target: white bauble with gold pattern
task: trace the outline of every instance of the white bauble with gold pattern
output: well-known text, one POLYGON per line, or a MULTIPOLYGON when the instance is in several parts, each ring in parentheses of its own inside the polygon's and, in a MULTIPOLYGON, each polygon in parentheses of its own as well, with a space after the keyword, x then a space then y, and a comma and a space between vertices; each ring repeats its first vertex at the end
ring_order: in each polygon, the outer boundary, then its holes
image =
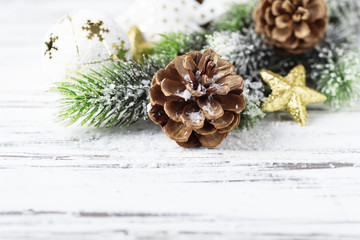
POLYGON ((127 60, 132 58, 131 48, 127 34, 115 21, 97 12, 84 10, 80 10, 66 15, 55 24, 50 30, 44 41, 43 50, 44 59, 46 64, 45 69, 50 70, 51 75, 56 77, 54 80, 62 80, 68 75, 72 75, 77 72, 85 74, 89 73, 91 69, 98 71, 101 70, 103 65, 107 66, 111 66, 111 62, 123 59, 127 60))
POLYGON ((128 9, 115 19, 127 32, 132 26, 136 25, 141 31, 144 34, 145 40, 152 42, 162 39, 159 34, 163 34, 171 32, 189 32, 201 30, 201 26, 210 22, 226 11, 232 2, 240 2, 244 0, 164 0, 134 0, 129 9, 128 9))
POLYGON ((164 34, 170 32, 188 32, 201 30, 200 25, 206 22, 204 13, 201 7, 201 4, 195 0, 135 0, 130 7, 126 11, 116 18, 117 22, 126 29, 130 29, 130 26, 137 25, 144 35, 145 39, 150 42, 159 40, 160 38, 159 34, 164 34))

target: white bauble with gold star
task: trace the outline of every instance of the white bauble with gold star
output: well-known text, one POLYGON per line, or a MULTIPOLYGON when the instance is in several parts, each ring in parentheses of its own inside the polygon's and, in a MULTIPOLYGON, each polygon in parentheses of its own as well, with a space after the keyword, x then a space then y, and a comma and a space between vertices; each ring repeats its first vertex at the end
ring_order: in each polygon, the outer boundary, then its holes
POLYGON ((126 11, 116 18, 116 20, 125 30, 129 30, 132 26, 136 25, 142 32, 147 41, 156 41, 162 38, 158 34, 164 34, 170 32, 188 32, 201 30, 201 26, 209 22, 224 12, 232 1, 240 1, 238 0, 198 0, 135 0, 130 7, 126 11))
POLYGON ((101 70, 103 65, 110 66, 112 62, 121 59, 131 59, 132 55, 129 40, 125 31, 113 20, 97 12, 85 10, 80 10, 66 15, 61 19, 50 29, 48 34, 45 39, 43 47, 43 52, 45 63, 45 67, 54 78, 53 80, 63 80, 65 76, 72 75, 77 72, 88 74, 91 69, 98 71, 101 70))
POLYGON ((195 0, 135 0, 130 7, 126 11, 116 18, 117 23, 127 30, 136 25, 144 35, 145 39, 152 42, 160 39, 159 34, 163 34, 169 32, 180 32, 197 31, 201 29, 200 26, 207 22, 207 15, 204 10, 202 4, 195 0))
POLYGON ((170 1, 166 0, 135 0, 127 10, 114 20, 125 29, 129 29, 135 25, 140 29, 147 41, 155 41, 160 39, 159 34, 163 34, 168 32, 189 31, 195 31, 200 30, 199 21, 201 18, 200 14, 194 15, 193 12, 200 9, 201 4, 194 0, 174 0, 170 1))

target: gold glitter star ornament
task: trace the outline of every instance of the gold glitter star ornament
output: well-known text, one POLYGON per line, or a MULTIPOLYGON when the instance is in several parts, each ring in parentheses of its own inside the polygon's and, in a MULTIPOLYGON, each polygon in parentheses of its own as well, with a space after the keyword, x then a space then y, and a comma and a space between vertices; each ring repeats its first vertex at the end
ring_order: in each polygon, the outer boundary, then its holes
POLYGON ((306 106, 310 104, 323 102, 327 100, 326 96, 306 86, 306 74, 305 69, 303 65, 298 65, 290 71, 286 78, 267 70, 261 70, 260 74, 265 83, 271 88, 272 92, 269 96, 267 100, 263 103, 261 107, 264 112, 273 112, 277 111, 286 110, 294 119, 297 122, 304 126, 306 123, 307 115, 306 106))

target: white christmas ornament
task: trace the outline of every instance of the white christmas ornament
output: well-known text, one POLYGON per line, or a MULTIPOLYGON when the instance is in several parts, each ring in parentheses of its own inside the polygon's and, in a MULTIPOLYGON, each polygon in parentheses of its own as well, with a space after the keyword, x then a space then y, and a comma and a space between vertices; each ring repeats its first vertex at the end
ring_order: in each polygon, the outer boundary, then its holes
POLYGON ((80 72, 85 74, 90 72, 91 69, 98 71, 102 69, 102 65, 109 66, 112 61, 122 59, 131 59, 131 49, 128 37, 121 27, 111 19, 96 12, 84 10, 71 13, 65 16, 54 25, 50 30, 46 38, 43 51, 45 62, 47 63, 46 68, 51 71, 51 74, 56 76, 56 80, 62 80, 68 74, 72 75, 73 73, 80 72))
POLYGON ((125 13, 115 19, 126 30, 135 25, 142 31, 147 41, 156 41, 162 38, 158 35, 170 32, 186 32, 197 31, 201 29, 201 26, 213 20, 223 13, 229 6, 231 2, 238 2, 243 0, 204 0, 202 4, 195 0, 136 0, 132 5, 125 13))
POLYGON ((125 29, 130 29, 131 26, 135 25, 143 32, 144 36, 147 41, 153 41, 160 40, 158 34, 164 33, 172 31, 176 32, 180 31, 183 32, 200 30, 200 25, 206 21, 201 20, 204 16, 200 11, 201 4, 194 0, 136 0, 132 5, 125 13, 115 19, 125 29), (197 14, 193 13, 197 12, 197 14))

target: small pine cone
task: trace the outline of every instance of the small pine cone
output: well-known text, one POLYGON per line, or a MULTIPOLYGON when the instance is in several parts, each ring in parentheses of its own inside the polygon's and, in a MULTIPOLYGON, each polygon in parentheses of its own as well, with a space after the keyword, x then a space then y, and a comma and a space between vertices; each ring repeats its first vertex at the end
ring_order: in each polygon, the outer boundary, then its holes
POLYGON ((174 140, 182 147, 195 147, 201 145, 205 147, 212 148, 218 146, 231 130, 238 126, 240 119, 240 112, 245 108, 246 102, 243 92, 244 84, 242 77, 234 74, 234 66, 226 60, 220 59, 218 55, 213 51, 209 49, 202 53, 195 51, 182 56, 177 57, 164 69, 159 70, 154 76, 152 80, 151 87, 149 91, 151 106, 148 113, 150 118, 156 123, 161 125, 163 130, 170 139, 174 140))
POLYGON ((253 18, 256 24, 255 28, 256 32, 265 35, 265 39, 268 44, 282 50, 287 54, 300 54, 305 51, 313 49, 323 38, 327 28, 329 19, 327 4, 324 0, 261 0, 253 13, 253 18))

